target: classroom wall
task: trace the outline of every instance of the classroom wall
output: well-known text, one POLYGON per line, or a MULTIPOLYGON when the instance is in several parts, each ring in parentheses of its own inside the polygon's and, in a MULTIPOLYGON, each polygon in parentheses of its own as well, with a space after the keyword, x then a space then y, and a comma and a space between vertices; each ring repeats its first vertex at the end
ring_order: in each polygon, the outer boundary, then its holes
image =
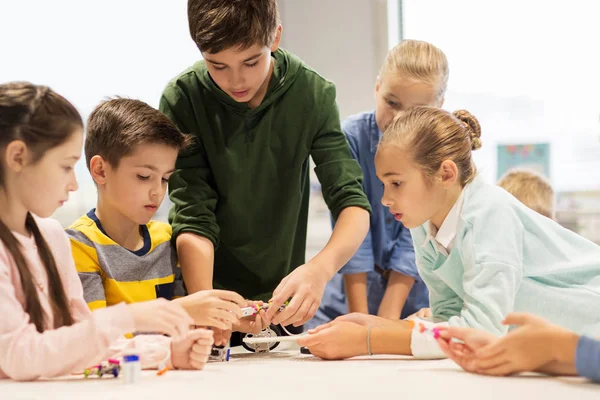
POLYGON ((280 0, 281 19, 283 27, 282 46, 296 54, 322 75, 336 84, 341 117, 372 109, 374 105, 374 84, 378 71, 387 51, 387 0, 280 0))

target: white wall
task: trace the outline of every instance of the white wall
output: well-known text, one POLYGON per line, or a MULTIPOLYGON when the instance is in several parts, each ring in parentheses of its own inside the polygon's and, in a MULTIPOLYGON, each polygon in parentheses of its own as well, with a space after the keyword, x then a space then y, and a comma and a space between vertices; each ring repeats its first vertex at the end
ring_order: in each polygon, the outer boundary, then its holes
POLYGON ((283 27, 282 46, 296 54, 322 75, 336 84, 341 118, 374 108, 374 87, 376 76, 387 51, 387 0, 280 0, 281 18, 283 27))
MULTIPOLYGON (((26 80, 34 83, 48 85, 74 103, 85 118, 102 99, 117 95, 138 98, 157 108, 160 95, 167 82, 198 59, 200 54, 188 33, 186 0, 105 0, 101 2, 74 0, 29 0, 25 1, 0 1, 0 82, 26 80)), ((96 192, 83 160, 75 168, 81 188, 64 207, 58 210, 55 216, 65 225, 95 204, 96 192)))

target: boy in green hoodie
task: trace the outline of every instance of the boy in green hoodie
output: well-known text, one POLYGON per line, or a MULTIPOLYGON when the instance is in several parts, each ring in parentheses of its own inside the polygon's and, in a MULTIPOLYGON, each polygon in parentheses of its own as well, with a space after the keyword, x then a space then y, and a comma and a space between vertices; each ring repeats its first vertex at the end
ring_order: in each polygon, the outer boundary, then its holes
MULTIPOLYGON (((252 325, 255 331, 271 323, 298 326, 309 320, 317 310, 326 284, 357 250, 368 232, 370 205, 362 189, 362 170, 352 157, 340 125, 334 84, 324 79, 291 53, 278 48, 282 32, 276 0, 188 0, 188 16, 190 32, 204 59, 186 70, 168 84, 160 101, 160 109, 184 132, 194 135, 195 144, 179 156, 175 171, 169 182, 170 198, 174 204, 169 216, 185 283, 190 293, 215 287, 236 291, 246 298, 273 301, 270 310, 259 315, 252 325), (306 264, 305 254, 309 196, 309 155, 313 158, 325 201, 337 222, 330 240, 323 250, 306 264), (291 297, 290 303, 283 312, 278 312, 279 306, 291 297)), ((227 342, 229 332, 225 332, 222 339, 215 334, 216 345, 227 342)))

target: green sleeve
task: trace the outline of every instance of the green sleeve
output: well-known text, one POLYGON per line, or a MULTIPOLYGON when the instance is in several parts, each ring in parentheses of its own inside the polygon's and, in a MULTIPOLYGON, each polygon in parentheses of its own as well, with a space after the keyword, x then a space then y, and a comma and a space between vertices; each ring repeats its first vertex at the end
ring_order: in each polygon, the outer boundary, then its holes
POLYGON ((347 140, 340 127, 339 113, 336 102, 336 93, 334 85, 328 83, 323 92, 322 113, 322 124, 311 145, 311 155, 316 165, 315 172, 321 184, 324 199, 335 220, 344 208, 352 206, 360 207, 371 213, 370 204, 362 188, 363 174, 358 162, 352 157, 347 140))
POLYGON ((169 214, 169 221, 173 229, 172 241, 175 241, 179 233, 190 232, 209 239, 216 246, 218 245, 219 227, 216 221, 215 211, 218 201, 218 195, 214 187, 214 180, 200 136, 199 128, 192 107, 188 98, 178 86, 170 85, 165 89, 159 104, 159 110, 169 117, 178 127, 182 132, 193 135, 194 141, 190 148, 181 152, 176 163, 176 170, 172 175, 169 181, 169 196, 173 204, 169 214))

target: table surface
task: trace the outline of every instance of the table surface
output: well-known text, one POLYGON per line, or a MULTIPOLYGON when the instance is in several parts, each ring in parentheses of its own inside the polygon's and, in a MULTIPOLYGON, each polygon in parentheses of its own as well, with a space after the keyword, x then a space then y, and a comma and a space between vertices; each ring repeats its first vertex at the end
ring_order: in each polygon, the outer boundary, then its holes
POLYGON ((0 399, 30 400, 35 399, 103 399, 158 399, 179 400, 211 398, 217 400, 234 399, 238 400, 257 399, 343 399, 380 400, 384 394, 399 399, 458 399, 465 400, 500 399, 504 400, 523 399, 552 399, 571 400, 600 399, 600 384, 594 384, 580 378, 550 377, 532 374, 513 377, 497 378, 481 376, 465 373, 449 360, 415 360, 410 357, 389 356, 360 357, 342 361, 324 361, 312 356, 300 354, 296 345, 286 343, 269 354, 259 354, 249 353, 240 348, 235 350, 229 362, 210 362, 203 371, 170 371, 162 376, 156 376, 156 371, 144 371, 140 382, 126 386, 121 380, 109 377, 85 379, 81 376, 73 376, 50 380, 40 380, 33 382, 16 382, 9 380, 0 380, 0 399))

